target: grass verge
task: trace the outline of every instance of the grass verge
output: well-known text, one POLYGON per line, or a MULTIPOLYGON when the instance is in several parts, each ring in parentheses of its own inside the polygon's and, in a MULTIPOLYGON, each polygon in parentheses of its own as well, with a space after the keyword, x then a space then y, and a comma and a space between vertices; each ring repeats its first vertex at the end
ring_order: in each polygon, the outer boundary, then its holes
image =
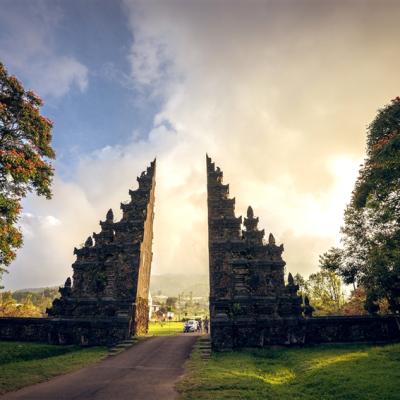
POLYGON ((182 333, 183 331, 183 326, 184 326, 183 322, 170 321, 159 323, 161 322, 155 322, 151 321, 150 323, 149 321, 149 328, 148 335, 157 336, 163 336, 174 335, 177 333, 182 333))
POLYGON ((47 380, 55 376, 76 370, 101 359, 107 354, 107 349, 103 347, 82 348, 77 346, 59 346, 36 343, 14 342, 0 342, 0 394, 18 389, 29 385, 47 380))
POLYGON ((201 359, 199 350, 195 350, 187 364, 187 373, 177 386, 183 399, 244 400, 287 400, 400 400, 400 344, 383 346, 349 345, 320 346, 305 348, 256 349, 225 353, 213 353, 210 360, 201 359))

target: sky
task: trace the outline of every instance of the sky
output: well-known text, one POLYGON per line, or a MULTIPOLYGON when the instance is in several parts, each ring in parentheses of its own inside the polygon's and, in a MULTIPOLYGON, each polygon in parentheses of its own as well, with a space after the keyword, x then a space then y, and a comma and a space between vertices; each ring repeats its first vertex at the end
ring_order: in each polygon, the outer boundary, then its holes
POLYGON ((0 0, 0 59, 13 74, 42 97, 45 103, 41 113, 54 121, 53 144, 57 154, 52 201, 29 195, 23 202, 23 214, 20 223, 24 236, 24 243, 3 282, 7 289, 60 285, 72 274, 73 248, 82 244, 91 233, 99 231, 99 223, 111 206, 119 216, 119 203, 128 199, 128 190, 136 188, 136 177, 157 156, 157 174, 152 273, 158 273, 208 274, 205 153, 209 154, 224 172, 224 182, 230 184, 230 195, 236 198, 236 214, 244 215, 249 204, 260 219, 259 227, 273 233, 278 243, 283 243, 287 271, 307 275, 318 270, 318 255, 339 242, 344 208, 349 201, 358 169, 365 156, 366 130, 379 109, 399 95, 400 77, 399 71, 400 1, 251 0, 155 1, 113 0, 0 0))

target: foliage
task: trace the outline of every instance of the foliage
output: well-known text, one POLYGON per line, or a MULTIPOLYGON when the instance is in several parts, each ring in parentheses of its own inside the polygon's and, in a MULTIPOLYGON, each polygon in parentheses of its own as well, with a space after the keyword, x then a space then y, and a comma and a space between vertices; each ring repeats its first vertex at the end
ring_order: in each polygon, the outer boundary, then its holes
POLYGON ((334 271, 330 271, 322 268, 319 272, 310 275, 307 280, 299 274, 294 275, 294 281, 299 287, 299 294, 303 297, 308 296, 311 304, 315 309, 315 315, 336 315, 342 313, 342 308, 345 303, 344 295, 340 278, 334 271))
POLYGON ((308 295, 312 305, 316 309, 316 313, 321 315, 334 314, 338 314, 340 311, 344 303, 344 295, 342 290, 341 281, 335 272, 324 270, 322 270, 316 273, 311 274, 307 282, 308 295))
MULTIPOLYGON (((392 211, 396 213, 398 206, 396 199, 398 199, 400 175, 400 161, 399 157, 400 143, 400 97, 396 97, 391 103, 378 111, 378 115, 369 127, 367 139, 367 158, 357 181, 354 194, 354 203, 358 209, 368 206, 369 201, 386 202, 385 206, 392 211)), ((395 215, 387 215, 389 218, 395 215)))
POLYGON ((308 288, 306 279, 299 273, 297 273, 294 277, 294 283, 299 286, 299 290, 298 293, 303 297, 308 294, 308 288))
POLYGON ((367 311, 366 311, 364 306, 366 298, 366 294, 364 288, 360 287, 358 287, 358 288, 352 291, 350 296, 348 300, 345 305, 344 305, 342 310, 345 315, 363 315, 367 314, 367 311))
MULTIPOLYGON (((357 268, 355 268, 357 264, 355 258, 355 252, 352 253, 352 257, 351 261, 348 259, 344 259, 343 249, 331 247, 328 251, 319 256, 319 265, 321 269, 329 271, 334 272, 340 276, 345 284, 353 284, 354 289, 356 288, 357 268)), ((352 247, 354 250, 354 245, 352 247)))
POLYGON ((341 249, 340 249, 333 247, 319 257, 319 264, 322 269, 330 271, 337 271, 341 265, 342 253, 341 249))
POLYGON ((46 309, 50 307, 54 299, 60 296, 59 289, 58 287, 54 287, 50 288, 45 288, 33 290, 20 290, 12 293, 13 298, 19 303, 23 303, 26 298, 29 297, 34 305, 38 308, 43 316, 46 314, 46 309))
POLYGON ((399 398, 398 385, 400 374, 400 344, 377 347, 362 345, 335 345, 298 348, 259 349, 222 353, 213 353, 210 360, 202 360, 199 349, 193 353, 187 365, 187 375, 177 384, 183 399, 192 399, 205 400, 209 399, 284 400, 382 400, 394 400, 399 398))
POLYGON ((372 313, 377 312, 388 304, 390 312, 400 312, 400 153, 400 96, 380 110, 368 129, 367 136, 367 157, 360 170, 350 202, 345 211, 342 233, 343 249, 331 249, 321 257, 322 263, 326 265, 328 270, 335 270, 343 279, 346 284, 353 284, 355 290, 358 285, 365 289, 365 308, 372 313))
MULTIPOLYGON (((344 306, 343 306, 342 310, 345 315, 363 315, 368 314, 364 306, 366 299, 366 291, 363 287, 359 287, 352 291, 350 296, 348 300, 344 306)), ((379 307, 379 312, 382 314, 387 314, 389 311, 389 305, 386 299, 381 299, 378 301, 379 307)))
POLYGON ((46 309, 51 306, 54 299, 59 296, 58 288, 46 288, 38 291, 26 291, 6 292, 0 293, 0 317, 41 317, 46 315, 46 309))
POLYGON ((55 376, 76 370, 101 359, 107 354, 107 349, 100 347, 84 348, 76 346, 63 346, 32 343, 8 342, 0 342, 0 365, 2 373, 0 375, 0 395, 6 392, 19 389, 19 388, 41 382, 55 376))
POLYGON ((365 214, 355 207, 353 203, 350 203, 346 208, 344 214, 344 224, 341 229, 343 247, 341 265, 338 272, 342 277, 346 284, 353 284, 354 289, 360 284, 362 284, 363 271, 368 259, 368 243, 367 226, 368 222, 365 214))
POLYGON ((177 305, 178 299, 177 297, 168 297, 165 304, 166 304, 168 311, 173 311, 173 309, 175 309, 177 305))
POLYGON ((47 198, 51 197, 51 182, 54 170, 48 160, 55 157, 51 144, 53 123, 47 118, 42 116, 39 111, 43 103, 41 99, 31 90, 26 91, 16 77, 8 75, 7 71, 2 63, 0 63, 0 260, 1 272, 5 272, 4 266, 9 265, 16 255, 15 251, 22 245, 22 234, 16 225, 21 211, 21 199, 32 191, 47 198))
POLYGON ((208 297, 204 296, 194 297, 192 292, 186 294, 182 292, 178 294, 178 297, 170 296, 166 298, 160 292, 160 294, 152 296, 153 304, 159 306, 159 310, 152 314, 151 318, 154 319, 165 320, 167 312, 174 312, 174 318, 179 321, 185 318, 191 318, 201 316, 203 317, 209 314, 209 310, 208 297))
POLYGON ((41 317, 42 313, 39 308, 32 303, 32 299, 29 295, 24 299, 22 303, 17 303, 13 297, 11 292, 4 292, 0 294, 0 317, 41 317))

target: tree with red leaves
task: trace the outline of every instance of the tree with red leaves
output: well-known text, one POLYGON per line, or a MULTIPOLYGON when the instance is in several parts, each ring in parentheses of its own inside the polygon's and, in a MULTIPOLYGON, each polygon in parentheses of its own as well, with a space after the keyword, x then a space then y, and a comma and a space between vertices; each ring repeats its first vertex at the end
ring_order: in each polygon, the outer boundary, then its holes
POLYGON ((16 257, 16 250, 22 246, 22 234, 17 224, 21 211, 21 201, 28 193, 33 191, 38 195, 51 199, 51 186, 53 174, 53 170, 50 160, 56 157, 51 145, 53 123, 50 120, 40 114, 40 108, 43 104, 42 100, 31 90, 26 91, 15 76, 10 76, 2 63, 0 63, 0 274, 5 271, 5 267, 9 265, 16 257))

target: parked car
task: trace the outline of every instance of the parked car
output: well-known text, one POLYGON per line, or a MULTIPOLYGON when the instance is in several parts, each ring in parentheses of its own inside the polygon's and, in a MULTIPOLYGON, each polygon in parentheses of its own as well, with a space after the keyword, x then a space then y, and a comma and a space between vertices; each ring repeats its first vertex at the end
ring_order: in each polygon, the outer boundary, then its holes
POLYGON ((195 320, 189 320, 185 322, 184 327, 184 332, 196 332, 198 329, 198 322, 195 320))

